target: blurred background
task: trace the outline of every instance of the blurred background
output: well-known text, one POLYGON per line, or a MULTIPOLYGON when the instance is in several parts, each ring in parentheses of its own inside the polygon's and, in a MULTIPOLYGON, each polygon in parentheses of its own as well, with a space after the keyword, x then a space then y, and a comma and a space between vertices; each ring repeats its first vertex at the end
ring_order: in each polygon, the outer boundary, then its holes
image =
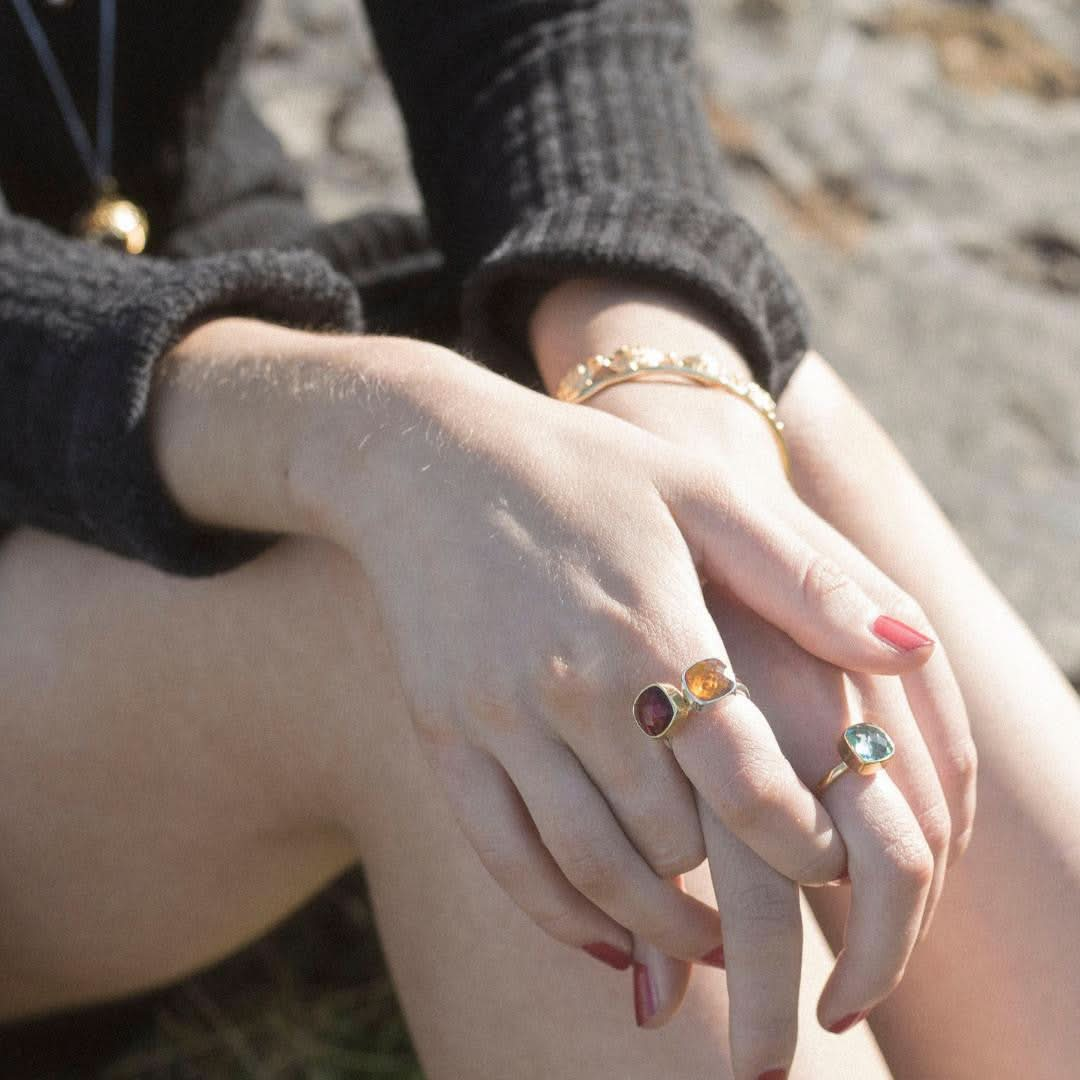
MULTIPOLYGON (((728 150, 733 201, 767 236, 804 291, 813 317, 814 341, 893 435, 984 567, 1074 681, 1080 683, 1080 4, 1075 0, 691 0, 699 28, 700 78, 715 136, 728 150)), ((1 1054, 5 1077, 274 1078, 419 1077, 373 932, 361 877, 354 872, 271 936, 213 971, 146 1000, 50 1025, 1 1054), (57 1047, 79 1048, 58 1065, 57 1047)), ((265 0, 257 47, 245 73, 252 100, 304 169, 316 213, 330 220, 371 205, 418 206, 401 127, 355 0, 265 0)))
MULTIPOLYGON (((1080 4, 1075 0, 1000 0, 996 3, 912 0, 690 0, 697 20, 701 83, 716 136, 728 148, 733 201, 766 235, 807 296, 817 348, 837 367, 900 445, 987 570, 1066 671, 1080 675, 1080 4)), ((306 169, 313 205, 328 220, 374 204, 419 207, 391 94, 353 0, 270 0, 265 4, 260 48, 248 71, 248 89, 266 119, 306 169)))

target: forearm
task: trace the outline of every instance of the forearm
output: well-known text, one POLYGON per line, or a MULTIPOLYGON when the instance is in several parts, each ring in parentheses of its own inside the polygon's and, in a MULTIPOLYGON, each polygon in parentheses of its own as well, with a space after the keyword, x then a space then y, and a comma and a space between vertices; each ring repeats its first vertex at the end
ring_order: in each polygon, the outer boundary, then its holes
POLYGON ((222 537, 185 519, 162 487, 152 456, 146 419, 148 388, 160 359, 190 328, 221 312, 242 314, 269 322, 337 331, 358 328, 360 313, 354 289, 323 260, 309 252, 240 251, 176 261, 153 257, 130 260, 102 247, 72 240, 31 220, 7 216, 0 221, 0 518, 69 536, 172 573, 195 576, 218 573, 248 559, 264 546, 258 538, 238 532, 222 537))

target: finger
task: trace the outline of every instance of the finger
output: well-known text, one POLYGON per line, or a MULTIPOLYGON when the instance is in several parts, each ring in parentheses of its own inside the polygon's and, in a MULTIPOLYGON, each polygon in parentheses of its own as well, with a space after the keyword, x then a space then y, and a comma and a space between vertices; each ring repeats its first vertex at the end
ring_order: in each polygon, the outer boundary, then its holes
MULTIPOLYGON (((644 939, 635 937, 633 989, 635 1020, 638 1026, 651 1029, 663 1026, 675 1015, 685 996, 689 983, 692 967, 687 961, 671 957, 644 939)), ((670 879, 674 887, 682 889, 681 877, 676 876, 670 879)))
POLYGON ((752 702, 741 694, 733 694, 689 716, 670 741, 681 767, 706 804, 732 832, 782 875, 802 884, 826 884, 843 874, 847 859, 844 844, 827 812, 801 780, 779 746, 771 726, 752 702))
POLYGON ((919 935, 925 938, 944 887, 949 855, 951 826, 948 805, 931 756, 922 739, 899 679, 855 675, 850 677, 860 699, 860 712, 864 721, 876 724, 887 731, 901 750, 889 765, 890 776, 907 800, 934 859, 934 872, 919 935))
MULTIPOLYGON (((707 471, 683 470, 677 483, 663 493, 700 569, 708 580, 722 585, 762 616, 782 629, 807 651, 844 669, 884 674, 900 674, 925 664, 935 646, 923 623, 911 613, 912 626, 870 598, 845 567, 812 545, 777 513, 759 504, 752 491, 742 491, 714 468, 707 471)), ((918 611, 912 601, 903 611, 918 611)))
POLYGON ((908 702, 925 740, 945 792, 952 824, 949 860, 953 861, 962 856, 970 844, 976 814, 978 757, 965 704, 953 671, 944 652, 940 652, 923 668, 904 676, 902 680, 908 702))
MULTIPOLYGON (((899 752, 890 767, 890 775, 906 761, 909 731, 916 749, 921 744, 897 679, 863 676, 868 685, 893 686, 896 698, 882 705, 871 699, 870 706, 887 715, 864 717, 858 694, 846 687, 847 678, 835 668, 804 652, 773 626, 747 612, 737 601, 732 602, 710 589, 710 610, 715 612, 719 627, 731 636, 748 677, 760 682, 762 694, 789 756, 805 779, 814 784, 837 762, 836 736, 827 732, 839 732, 849 724, 865 718, 885 720, 884 726, 895 733, 899 752)), ((848 872, 863 896, 863 878, 889 863, 886 856, 854 862, 851 855, 852 826, 860 831, 854 834, 865 849, 866 835, 876 823, 859 821, 858 813, 846 812, 844 825, 837 816, 833 818, 848 845, 848 872)), ((835 799, 857 796, 864 778, 843 776, 825 791, 825 801, 832 808, 835 799)), ((872 952, 865 958, 868 966, 886 963, 872 952)), ((916 838, 925 845, 921 830, 913 826, 916 838)), ((901 821, 914 822, 909 808, 901 821)), ((849 940, 851 950, 863 947, 849 940)), ((727 912, 722 910, 727 937, 727 912)), ((873 896, 875 881, 867 883, 873 896)), ((924 748, 922 760, 926 767, 927 756, 924 748)))
MULTIPOLYGON (((767 721, 745 695, 735 693, 696 710, 675 726, 669 741, 676 760, 690 782, 732 830, 786 876, 805 883, 820 884, 838 877, 846 864, 843 844, 826 812, 800 780, 781 751, 767 721)), ((640 625, 634 636, 635 649, 621 664, 612 659, 610 681, 615 680, 611 702, 635 700, 619 672, 649 672, 652 677, 677 684, 688 661, 712 657, 726 662, 726 653, 698 584, 680 591, 671 582, 663 595, 648 595, 636 601, 633 616, 640 625)), ((566 741, 576 743, 591 728, 598 729, 596 746, 589 748, 600 758, 612 757, 611 704, 605 706, 597 720, 595 706, 582 712, 579 699, 589 702, 588 695, 568 695, 565 708, 578 710, 567 727, 566 741)), ((631 729, 626 737, 649 744, 647 737, 631 729)), ((499 748, 498 759, 507 762, 507 751, 499 748)), ((620 761, 626 757, 622 747, 618 748, 620 761)))
POLYGON ((851 882, 851 899, 844 946, 818 1003, 818 1018, 826 1029, 838 1033, 858 1022, 899 984, 917 938, 933 874, 933 858, 907 802, 885 770, 868 777, 844 774, 822 794, 847 843, 851 882))
POLYGON ((500 765, 481 750, 461 746, 435 749, 447 797, 462 829, 488 872, 525 914, 545 932, 557 940, 585 952, 617 970, 625 970, 631 963, 633 941, 630 933, 583 896, 568 881, 541 840, 519 794, 500 765))
POLYGON ((605 801, 570 750, 561 744, 545 741, 538 745, 522 746, 504 756, 508 772, 520 792, 543 841, 568 881, 584 896, 620 925, 674 957, 693 962, 711 953, 722 940, 718 913, 654 873, 623 833, 605 801))
POLYGON ((768 866, 701 804, 703 829, 718 906, 723 913, 725 954, 730 1005, 729 1016, 731 1050, 735 1077, 753 1080, 778 1070, 785 1076, 794 1055, 797 1037, 802 941, 802 927, 798 886, 768 866))
MULTIPOLYGON (((931 756, 948 806, 950 824, 949 860, 957 858, 969 844, 974 819, 976 798, 977 756, 964 701, 945 652, 939 648, 925 665, 901 675, 910 708, 931 756)), ((818 549, 845 565, 864 590, 882 606, 901 611, 911 601, 845 538, 801 503, 789 508, 794 525, 818 549)), ((906 612, 905 617, 917 620, 926 625, 927 633, 936 636, 920 613, 906 612)))
POLYGON ((705 858, 703 838, 692 786, 666 743, 644 738, 632 723, 627 709, 626 715, 616 719, 628 739, 617 756, 611 753, 611 725, 575 725, 567 734, 568 745, 605 798, 622 829, 651 868, 661 877, 670 879, 696 868, 705 858))

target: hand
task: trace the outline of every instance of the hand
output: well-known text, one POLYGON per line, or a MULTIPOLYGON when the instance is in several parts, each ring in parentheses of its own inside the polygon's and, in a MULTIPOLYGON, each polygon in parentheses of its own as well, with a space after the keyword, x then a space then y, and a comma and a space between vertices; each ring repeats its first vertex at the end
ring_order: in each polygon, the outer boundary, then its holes
POLYGON ((841 874, 846 854, 827 814, 795 776, 759 711, 743 697, 730 698, 699 716, 672 738, 673 754, 634 731, 625 714, 643 682, 677 676, 691 659, 726 655, 697 583, 699 566, 738 581, 746 603, 764 603, 790 633, 820 642, 859 670, 900 672, 922 664, 924 656, 894 652, 870 632, 879 609, 853 585, 841 607, 829 595, 799 588, 818 553, 763 515, 711 464, 612 418, 548 400, 487 373, 446 350, 398 338, 320 338, 233 319, 196 330, 167 360, 154 390, 153 431, 163 475, 182 506, 201 520, 225 526, 308 532, 336 541, 356 556, 372 582, 412 708, 414 727, 463 827, 490 871, 527 913, 560 941, 628 953, 631 932, 688 961, 712 953, 721 938, 716 913, 663 880, 704 857, 697 796, 750 847, 789 878, 821 884, 841 874))
MULTIPOLYGON (((812 784, 834 762, 835 733, 860 706, 845 690, 853 682, 861 692, 861 712, 874 714, 897 739, 901 752, 889 775, 881 774, 862 792, 845 778, 824 795, 851 848, 851 871, 857 898, 848 930, 848 946, 823 997, 820 1012, 825 1025, 865 1009, 884 996, 899 977, 921 922, 925 928, 943 883, 952 809, 961 832, 969 830, 973 795, 963 751, 971 743, 961 701, 942 654, 905 679, 911 708, 895 681, 856 675, 850 682, 743 609, 743 619, 758 623, 757 633, 730 619, 739 606, 723 589, 712 591, 712 605, 745 679, 763 656, 769 659, 767 693, 753 683, 782 744, 803 779, 812 784), (913 709, 937 755, 929 754, 912 716, 913 709), (945 780, 952 806, 947 806, 935 764, 945 780), (799 700, 800 708, 775 690, 778 684, 799 700), (922 881, 933 866, 933 882, 922 881)), ((763 419, 735 397, 683 383, 662 384, 637 382, 608 389, 592 400, 593 405, 715 459, 717 469, 735 468, 750 481, 757 503, 771 508, 863 583, 866 590, 896 611, 908 603, 862 557, 807 510, 785 482, 774 442, 763 419)), ((551 293, 534 318, 534 342, 544 375, 554 381, 573 359, 626 342, 646 342, 676 349, 726 352, 733 370, 746 369, 729 345, 686 310, 672 309, 654 295, 643 300, 599 283, 573 283, 551 293)), ((732 980, 732 1047, 753 1045, 755 1032, 774 1034, 772 1057, 759 1044, 749 1055, 749 1060, 775 1060, 781 1048, 774 1037, 781 1031, 794 1035, 795 1003, 781 985, 791 965, 761 965, 762 920, 740 921, 738 897, 718 878, 716 891, 725 922, 725 948, 732 980), (740 952, 749 968, 738 965, 740 952)), ((798 910, 785 897, 787 885, 775 878, 762 891, 777 898, 773 909, 798 922, 798 910)), ((904 620, 929 630, 921 614, 912 609, 904 620)), ((779 936, 773 919, 766 929, 774 946, 779 936)))

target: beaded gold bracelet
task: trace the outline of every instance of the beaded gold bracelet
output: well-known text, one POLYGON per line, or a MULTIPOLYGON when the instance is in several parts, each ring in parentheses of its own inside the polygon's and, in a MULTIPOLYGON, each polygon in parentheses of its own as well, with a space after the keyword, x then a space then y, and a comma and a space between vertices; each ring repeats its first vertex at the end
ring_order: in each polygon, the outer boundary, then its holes
POLYGON ((756 382, 737 377, 725 371, 719 358, 707 353, 680 355, 642 346, 621 346, 609 355, 595 355, 571 369, 559 383, 555 395, 559 400, 570 403, 582 403, 605 388, 635 379, 657 377, 681 376, 701 385, 718 388, 745 401, 767 421, 778 445, 785 472, 790 476, 790 458, 783 434, 784 424, 777 416, 775 399, 756 382))

